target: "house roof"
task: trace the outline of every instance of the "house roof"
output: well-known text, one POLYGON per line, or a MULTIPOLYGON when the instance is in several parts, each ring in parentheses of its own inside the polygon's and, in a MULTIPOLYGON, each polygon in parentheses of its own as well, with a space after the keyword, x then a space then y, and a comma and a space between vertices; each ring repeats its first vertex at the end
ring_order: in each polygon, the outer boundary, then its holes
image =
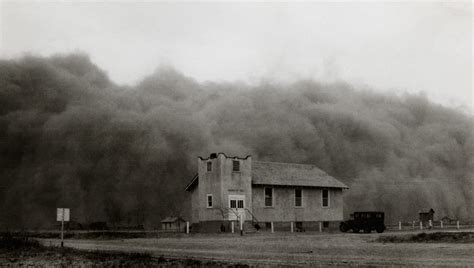
POLYGON ((257 185, 295 186, 312 187, 346 188, 350 188, 348 186, 329 175, 320 169, 313 165, 300 164, 280 163, 274 162, 252 161, 252 184, 257 185))
POLYGON ((419 211, 419 214, 432 214, 436 212, 431 208, 432 209, 423 209, 419 211))
POLYGON ((445 216, 440 219, 442 220, 456 220, 456 219, 448 217, 449 216, 445 216))
POLYGON ((173 223, 179 220, 179 221, 183 221, 185 220, 180 217, 166 217, 165 219, 160 222, 163 223, 173 223))
POLYGON ((191 191, 198 183, 199 178, 198 174, 195 174, 195 176, 193 178, 188 184, 185 188, 185 191, 191 191))
MULTIPOLYGON (((349 188, 348 186, 313 165, 270 162, 256 161, 252 161, 252 185, 259 185, 290 186, 310 187, 349 188)), ((185 191, 192 191, 195 186, 199 183, 199 177, 197 173, 185 188, 185 191)))

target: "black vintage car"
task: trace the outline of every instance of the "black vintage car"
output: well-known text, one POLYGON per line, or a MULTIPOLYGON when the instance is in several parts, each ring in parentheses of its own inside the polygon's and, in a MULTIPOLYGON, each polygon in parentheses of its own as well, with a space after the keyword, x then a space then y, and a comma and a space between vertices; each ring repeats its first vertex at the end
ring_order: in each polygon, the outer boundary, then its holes
POLYGON ((365 233, 369 233, 373 230, 375 230, 379 233, 381 233, 387 228, 384 224, 384 212, 355 212, 351 215, 351 219, 347 221, 341 222, 339 227, 342 232, 346 232, 351 230, 355 233, 359 233, 362 229, 365 233))

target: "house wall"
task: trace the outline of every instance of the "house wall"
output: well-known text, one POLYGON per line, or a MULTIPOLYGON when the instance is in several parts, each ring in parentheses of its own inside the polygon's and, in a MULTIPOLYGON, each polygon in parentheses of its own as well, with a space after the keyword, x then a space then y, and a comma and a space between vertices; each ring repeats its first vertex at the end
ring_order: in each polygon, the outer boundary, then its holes
POLYGON ((230 208, 229 201, 229 195, 245 195, 244 203, 244 207, 252 211, 252 195, 251 172, 251 157, 244 159, 236 158, 238 159, 227 158, 223 155, 219 155, 222 159, 222 166, 223 168, 221 172, 222 184, 222 202, 221 207, 226 208, 230 208), (236 172, 232 171, 233 167, 233 161, 235 160, 240 162, 240 171, 236 172))
POLYGON ((294 207, 294 197, 295 187, 273 187, 273 207, 264 207, 264 186, 254 186, 252 190, 253 196, 253 213, 259 222, 284 222, 297 221, 301 222, 310 221, 339 221, 343 220, 343 212, 342 189, 329 188, 330 203, 328 208, 322 208, 322 188, 303 188, 303 194, 302 207, 294 207))
POLYGON ((162 225, 161 230, 164 231, 181 232, 185 232, 186 228, 186 223, 187 222, 183 221, 176 222, 170 223, 162 223, 162 225))
POLYGON ((199 222, 200 209, 199 198, 199 190, 198 192, 199 183, 198 185, 191 193, 191 223, 195 223, 199 222))
POLYGON ((251 210, 252 203, 251 184, 251 156, 244 159, 240 158, 227 157, 223 154, 218 154, 216 158, 210 159, 204 159, 198 158, 198 168, 199 182, 197 188, 193 191, 192 202, 192 217, 193 222, 206 221, 219 221, 227 218, 229 205, 228 195, 245 195, 245 206, 251 210), (213 199, 213 208, 207 208, 207 195, 212 193, 213 199), (233 160, 240 161, 240 172, 233 172, 233 160), (207 172, 207 162, 212 162, 212 171, 207 172))
POLYGON ((423 222, 433 221, 434 215, 433 213, 419 213, 419 220, 423 222))

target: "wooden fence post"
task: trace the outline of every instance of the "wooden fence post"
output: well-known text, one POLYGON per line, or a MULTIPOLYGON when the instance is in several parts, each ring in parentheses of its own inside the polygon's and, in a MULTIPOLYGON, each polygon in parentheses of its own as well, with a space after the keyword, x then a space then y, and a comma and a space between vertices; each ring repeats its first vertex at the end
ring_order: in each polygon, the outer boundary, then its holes
POLYGON ((186 234, 189 234, 189 221, 187 221, 186 224, 186 234))
POLYGON ((293 233, 293 222, 290 222, 290 225, 291 233, 293 233))
POLYGON ((412 221, 412 229, 415 230, 415 221, 412 221))
POLYGON ((234 233, 234 221, 231 221, 231 233, 234 233))
POLYGON ((242 237, 243 233, 243 218, 241 215, 240 220, 240 234, 242 237))
POLYGON ((440 224, 441 229, 443 229, 443 221, 441 219, 440 224))
POLYGON ((420 230, 424 229, 423 228, 423 224, 421 220, 420 222, 420 230))
POLYGON ((400 231, 402 230, 402 224, 400 220, 398 225, 400 226, 398 226, 400 231))
POLYGON ((429 220, 429 229, 432 229, 433 228, 432 221, 433 220, 429 220))
POLYGON ((322 232, 322 222, 319 222, 319 232, 322 232))
POLYGON ((460 225, 458 220, 457 223, 457 229, 460 229, 460 225))
POLYGON ((274 233, 274 224, 275 223, 271 222, 271 233, 274 233))

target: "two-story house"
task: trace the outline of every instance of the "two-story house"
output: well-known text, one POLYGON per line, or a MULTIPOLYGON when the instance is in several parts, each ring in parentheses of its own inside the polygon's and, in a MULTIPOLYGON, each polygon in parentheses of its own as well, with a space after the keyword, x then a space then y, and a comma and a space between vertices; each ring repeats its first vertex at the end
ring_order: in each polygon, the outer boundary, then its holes
POLYGON ((229 231, 233 221, 235 228, 240 229, 240 222, 246 223, 248 227, 250 222, 257 223, 263 230, 273 228, 277 230, 314 230, 321 227, 328 228, 343 219, 343 190, 348 188, 345 184, 330 176, 313 165, 252 161, 251 155, 244 158, 226 156, 225 153, 211 154, 209 158, 198 157, 198 172, 184 190, 191 193, 192 211, 191 220, 194 231, 229 231))

